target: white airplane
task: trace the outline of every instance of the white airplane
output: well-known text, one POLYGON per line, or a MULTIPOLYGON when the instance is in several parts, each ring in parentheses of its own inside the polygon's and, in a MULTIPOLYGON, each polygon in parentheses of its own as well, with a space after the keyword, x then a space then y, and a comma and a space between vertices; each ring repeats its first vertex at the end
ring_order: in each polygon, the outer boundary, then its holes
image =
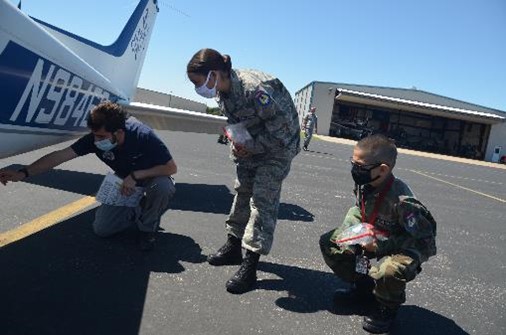
POLYGON ((87 132, 86 119, 89 111, 101 101, 106 99, 126 105, 128 110, 152 123, 154 128, 191 131, 210 132, 199 128, 198 121, 208 123, 210 119, 214 123, 217 133, 224 122, 224 118, 205 116, 206 120, 202 121, 203 115, 174 109, 131 102, 135 92, 153 28, 159 9, 157 0, 141 0, 118 38, 112 45, 103 46, 29 16, 6 0, 0 0, 0 158, 21 153, 68 140, 87 132), (197 125, 188 125, 193 117, 197 119, 197 125), (184 119, 176 125, 171 120, 175 118, 184 119))

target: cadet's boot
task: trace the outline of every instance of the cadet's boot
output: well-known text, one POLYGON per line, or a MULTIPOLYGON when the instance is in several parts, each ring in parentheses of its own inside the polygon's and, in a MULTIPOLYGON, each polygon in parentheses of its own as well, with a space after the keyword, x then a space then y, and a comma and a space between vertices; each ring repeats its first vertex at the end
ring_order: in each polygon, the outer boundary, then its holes
POLYGON ((375 298, 372 292, 375 286, 374 280, 370 276, 365 275, 360 278, 348 288, 341 288, 336 290, 334 294, 334 303, 337 305, 344 303, 348 303, 359 302, 366 303, 375 301, 375 298))
POLYGON ((260 255, 248 250, 240 268, 239 269, 230 280, 227 281, 226 286, 227 291, 234 294, 241 294, 249 291, 253 289, 256 285, 257 278, 256 275, 257 266, 258 264, 260 255))
POLYGON ((363 329, 371 333, 378 334, 385 333, 389 331, 392 325, 398 311, 398 307, 391 308, 380 303, 379 302, 370 315, 364 316, 362 324, 363 329))
POLYGON ((207 259, 208 263, 215 266, 228 265, 238 265, 242 263, 242 258, 241 239, 231 235, 228 235, 227 241, 216 253, 208 255, 207 259))

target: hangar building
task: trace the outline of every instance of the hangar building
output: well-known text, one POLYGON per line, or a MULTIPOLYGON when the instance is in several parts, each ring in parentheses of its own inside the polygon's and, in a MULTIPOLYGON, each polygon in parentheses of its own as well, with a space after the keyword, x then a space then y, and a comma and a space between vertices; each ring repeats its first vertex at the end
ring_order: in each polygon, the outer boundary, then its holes
POLYGON ((317 108, 319 134, 355 139, 359 139, 372 133, 383 133, 396 140, 397 146, 418 150, 490 161, 498 161, 500 157, 506 155, 506 112, 450 98, 413 88, 407 89, 325 82, 313 81, 295 93, 294 101, 301 119, 307 114, 311 105, 317 108))

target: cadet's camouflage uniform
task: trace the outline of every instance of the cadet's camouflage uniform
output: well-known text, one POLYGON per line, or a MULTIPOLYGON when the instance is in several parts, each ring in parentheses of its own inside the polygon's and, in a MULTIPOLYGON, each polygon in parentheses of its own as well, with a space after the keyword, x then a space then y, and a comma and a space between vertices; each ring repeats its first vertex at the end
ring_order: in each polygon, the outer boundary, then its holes
MULTIPOLYGON (((369 274, 376 282, 376 286, 373 292, 378 301, 390 307, 395 307, 405 302, 405 291, 406 283, 414 279, 421 269, 420 264, 436 253, 435 237, 436 233, 436 224, 430 212, 417 200, 408 186, 399 179, 395 179, 391 187, 379 209, 377 218, 374 224, 376 228, 391 233, 386 241, 377 241, 378 249, 374 254, 366 254, 369 258, 374 257, 378 259, 387 256, 379 266, 370 267, 369 274)), ((355 272, 355 256, 353 247, 340 248, 334 242, 342 231, 349 226, 362 222, 360 206, 360 200, 357 196, 357 204, 348 211, 343 223, 340 227, 321 236, 320 245, 324 260, 337 276, 346 281, 353 282, 357 280, 360 275, 355 272)), ((367 186, 364 189, 364 196, 366 217, 370 217, 379 194, 386 184, 375 189, 367 186)))
POLYGON ((220 93, 218 103, 223 113, 231 124, 244 123, 253 140, 245 145, 246 150, 253 155, 241 159, 231 155, 237 166, 237 178, 235 184, 236 194, 226 226, 228 233, 242 239, 242 246, 247 249, 260 254, 268 254, 271 248, 278 211, 282 181, 288 174, 292 160, 300 150, 300 141, 298 116, 290 94, 279 80, 261 72, 250 70, 231 70, 231 91, 227 94, 220 93))
POLYGON ((311 140, 314 130, 318 128, 317 125, 317 115, 314 113, 309 112, 304 118, 303 126, 305 124, 304 130, 305 134, 304 146, 307 150, 307 148, 311 140))

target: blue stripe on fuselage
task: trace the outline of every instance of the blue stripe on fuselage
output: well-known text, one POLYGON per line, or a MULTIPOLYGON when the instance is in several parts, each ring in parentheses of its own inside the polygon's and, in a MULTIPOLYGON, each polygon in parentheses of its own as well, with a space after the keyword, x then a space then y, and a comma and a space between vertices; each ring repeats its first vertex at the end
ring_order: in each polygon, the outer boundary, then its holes
POLYGON ((4 124, 42 128, 66 130, 82 130, 86 128, 86 117, 90 109, 104 99, 119 100, 117 96, 92 83, 25 48, 15 43, 10 40, 0 57, 0 96, 2 105, 0 109, 0 123, 4 124))

